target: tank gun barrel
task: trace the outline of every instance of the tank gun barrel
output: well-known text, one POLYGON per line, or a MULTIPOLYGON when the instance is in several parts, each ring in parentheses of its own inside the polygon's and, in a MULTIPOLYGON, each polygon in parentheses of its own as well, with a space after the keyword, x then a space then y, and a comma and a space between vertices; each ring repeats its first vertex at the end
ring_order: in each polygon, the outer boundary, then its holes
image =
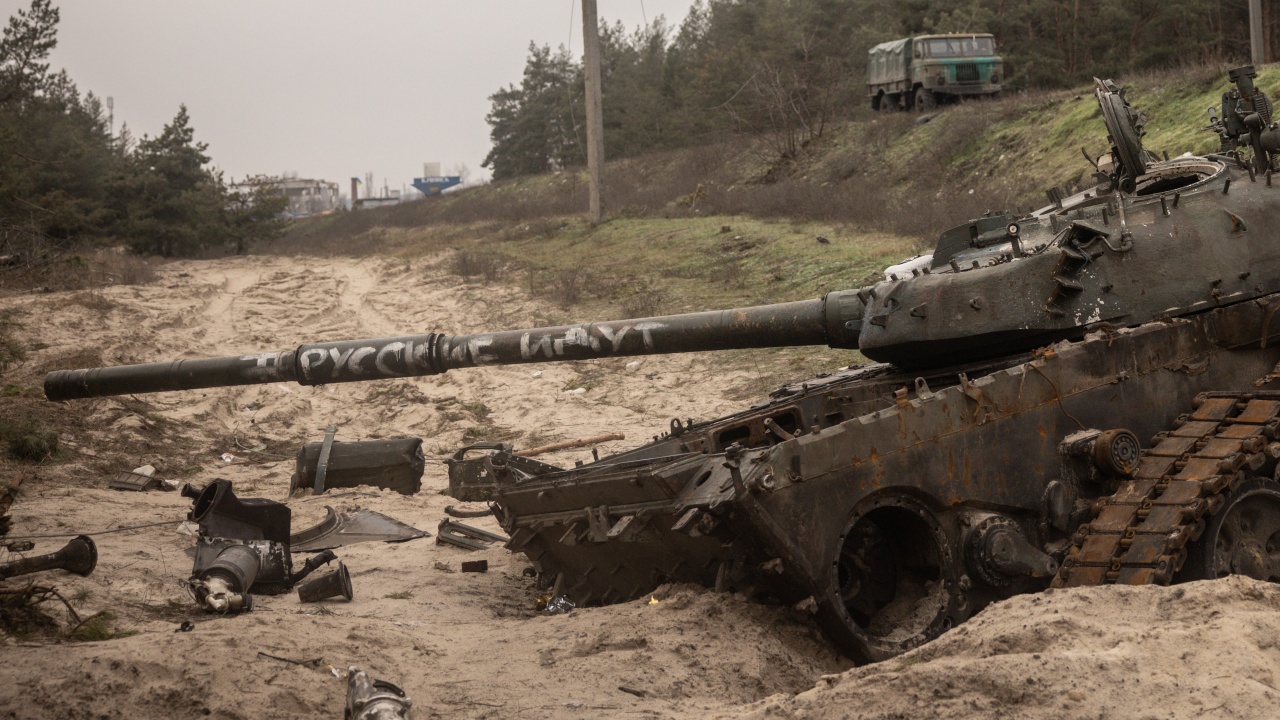
POLYGON ((828 344, 834 347, 856 348, 861 305, 856 292, 846 290, 817 299, 721 311, 701 312, 648 318, 454 336, 440 333, 307 344, 285 351, 112 367, 54 371, 45 376, 45 397, 55 400, 290 381, 311 385, 440 374, 456 368, 654 354, 828 344))

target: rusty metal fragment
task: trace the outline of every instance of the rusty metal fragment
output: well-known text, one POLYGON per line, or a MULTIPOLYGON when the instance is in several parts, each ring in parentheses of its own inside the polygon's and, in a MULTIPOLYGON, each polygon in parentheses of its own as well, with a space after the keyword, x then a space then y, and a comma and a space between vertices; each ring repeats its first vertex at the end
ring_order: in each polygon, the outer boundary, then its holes
POLYGON ((348 688, 344 720, 410 720, 412 701, 402 689, 388 681, 370 679, 367 673, 352 665, 348 670, 348 688))
POLYGON ((307 443, 298 452, 295 472, 291 480, 290 494, 309 487, 315 495, 337 488, 349 488, 367 485, 410 495, 419 493, 425 463, 421 438, 402 438, 352 442, 334 441, 332 433, 327 433, 324 443, 307 443))
POLYGON ((314 552, 362 542, 403 542, 418 538, 431 536, 429 532, 419 530, 383 514, 367 509, 338 513, 332 507, 326 506, 326 517, 314 526, 297 532, 290 537, 291 549, 296 552, 314 552))
POLYGON ((506 537, 445 518, 439 523, 436 540, 437 544, 447 544, 469 550, 482 550, 487 548, 490 543, 507 543, 510 539, 506 537))
POLYGON ((97 560, 96 546, 90 537, 81 535, 68 542, 64 547, 55 552, 43 555, 23 558, 0 564, 0 580, 47 570, 60 569, 83 576, 90 575, 96 566, 97 560))

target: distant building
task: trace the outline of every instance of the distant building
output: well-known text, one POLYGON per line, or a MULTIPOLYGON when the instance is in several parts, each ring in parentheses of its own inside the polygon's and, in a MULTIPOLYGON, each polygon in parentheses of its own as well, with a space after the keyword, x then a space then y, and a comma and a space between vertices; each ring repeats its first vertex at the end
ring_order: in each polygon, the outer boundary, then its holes
POLYGON ((366 198, 360 198, 355 201, 357 209, 371 209, 399 204, 403 201, 400 192, 392 190, 389 195, 385 196, 366 198))
POLYGON ((315 179, 305 179, 289 176, 281 178, 264 176, 256 176, 231 185, 231 191, 248 191, 263 185, 269 185, 289 199, 285 214, 291 217, 304 217, 329 213, 342 206, 338 183, 315 179))
POLYGON ((384 183, 381 196, 374 196, 360 197, 360 187, 362 183, 366 188, 366 193, 372 193, 373 177, 372 173, 367 173, 364 183, 357 177, 351 178, 351 208, 356 210, 363 209, 372 209, 401 203, 403 199, 401 191, 388 189, 384 183))

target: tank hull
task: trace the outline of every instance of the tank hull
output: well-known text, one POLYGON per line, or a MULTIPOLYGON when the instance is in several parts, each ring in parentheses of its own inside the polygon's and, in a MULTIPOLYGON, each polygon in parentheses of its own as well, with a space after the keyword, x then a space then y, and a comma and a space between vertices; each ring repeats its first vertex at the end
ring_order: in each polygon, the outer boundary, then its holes
POLYGON ((1146 442, 1190 409, 1197 395, 1210 390, 1250 390, 1280 362, 1280 346, 1262 347, 1262 326, 1271 297, 1178 319, 1093 335, 997 363, 949 368, 921 376, 882 365, 856 369, 779 392, 769 403, 738 414, 675 432, 630 453, 501 488, 494 498, 513 550, 527 553, 548 584, 581 606, 642 597, 662 582, 688 582, 748 592, 760 598, 814 608, 828 633, 852 656, 867 662, 891 657, 930 639, 998 598, 1047 587, 1051 573, 983 582, 968 544, 974 527, 993 514, 1012 521, 1031 544, 1062 556, 1090 501, 1106 493, 1106 486, 1073 481, 1061 440, 1084 430, 1124 427, 1146 442), (841 567, 854 548, 880 587, 850 599, 849 572, 841 567), (1062 492, 1071 506, 1062 512, 1062 492))

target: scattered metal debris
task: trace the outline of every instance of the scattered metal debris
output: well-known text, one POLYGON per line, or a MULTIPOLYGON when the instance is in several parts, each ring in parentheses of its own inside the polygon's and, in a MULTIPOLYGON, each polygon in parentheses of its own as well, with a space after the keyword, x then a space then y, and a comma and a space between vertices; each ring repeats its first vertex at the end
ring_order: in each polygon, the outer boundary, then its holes
POLYGON ((288 592, 294 584, 289 537, 291 513, 288 507, 275 501, 258 498, 241 499, 235 495, 230 480, 216 479, 197 492, 190 484, 183 487, 181 494, 194 500, 188 518, 198 524, 198 535, 192 572, 187 584, 197 602, 209 610, 220 613, 249 611, 252 607, 251 592, 273 595, 288 592))
POLYGON ((391 683, 381 680, 372 680, 366 672, 352 665, 348 670, 348 691, 344 720, 410 720, 412 701, 402 689, 391 683))
POLYGON ((364 509, 340 513, 335 512, 332 507, 326 506, 326 518, 310 528, 299 531, 290 537, 291 549, 296 552, 311 552, 364 542, 402 542, 418 538, 431 536, 429 532, 420 530, 375 511, 364 509))
POLYGON ((485 558, 480 560, 470 561, 463 561, 461 564, 461 572, 466 573, 486 573, 488 570, 488 562, 485 558))
POLYGON ((279 661, 304 667, 319 668, 323 663, 323 658, 315 658, 307 660, 298 660, 274 655, 259 651, 256 656, 279 661))
POLYGON ((509 485, 534 476, 560 471, 559 467, 514 454, 511 444, 499 442, 479 442, 461 448, 445 461, 449 471, 449 495, 461 501, 488 501, 500 486, 509 485), (468 458, 467 454, 474 451, 491 451, 468 458))
POLYGON ((253 585, 262 566, 261 558, 256 549, 245 543, 216 544, 217 550, 209 553, 213 555, 211 560, 202 561, 201 553, 197 551, 196 568, 187 583, 197 602, 211 612, 224 613, 248 612, 252 609, 253 601, 249 590, 253 585))
POLYGON ((505 536, 490 532, 445 518, 438 524, 437 544, 448 544, 468 550, 482 550, 487 548, 489 543, 505 543, 510 539, 505 536))
POLYGON ((611 441, 625 440, 625 435, 621 433, 606 433, 590 437, 564 441, 540 446, 534 448, 516 451, 515 454, 522 457, 529 457, 561 450, 579 448, 611 441))
POLYGON ((365 485, 391 490, 408 496, 420 492, 425 463, 421 438, 402 438, 353 442, 334 441, 335 428, 330 427, 323 443, 307 443, 297 453, 295 473, 291 479, 290 494, 309 488, 317 495, 335 488, 350 488, 365 485))
POLYGON ((338 558, 329 548, 306 560, 302 569, 292 575, 290 579, 293 584, 297 584, 319 567, 338 558))
POLYGON ((457 518, 475 518, 491 516, 493 515, 492 509, 476 510, 467 510, 459 509, 449 504, 444 510, 447 515, 457 518))
POLYGON ((195 623, 188 620, 182 621, 177 629, 175 629, 175 632, 192 632, 195 628, 195 623))
POLYGON ((349 572, 344 563, 340 562, 334 571, 306 582, 298 587, 298 594, 300 602, 311 603, 327 599, 340 597, 349 602, 354 597, 349 572))
POLYGON ((143 491, 151 489, 170 491, 178 489, 177 481, 162 479, 154 477, 155 469, 152 465, 145 465, 130 471, 121 471, 108 485, 108 489, 131 491, 143 491))
POLYGON ((0 580, 47 570, 60 569, 83 576, 89 575, 96 567, 97 557, 96 546, 90 537, 82 535, 72 540, 56 552, 38 556, 23 558, 18 560, 0 564, 0 580))
POLYGON ((567 597, 563 595, 556 595, 545 601, 544 612, 548 615, 566 614, 576 608, 575 603, 567 597))

